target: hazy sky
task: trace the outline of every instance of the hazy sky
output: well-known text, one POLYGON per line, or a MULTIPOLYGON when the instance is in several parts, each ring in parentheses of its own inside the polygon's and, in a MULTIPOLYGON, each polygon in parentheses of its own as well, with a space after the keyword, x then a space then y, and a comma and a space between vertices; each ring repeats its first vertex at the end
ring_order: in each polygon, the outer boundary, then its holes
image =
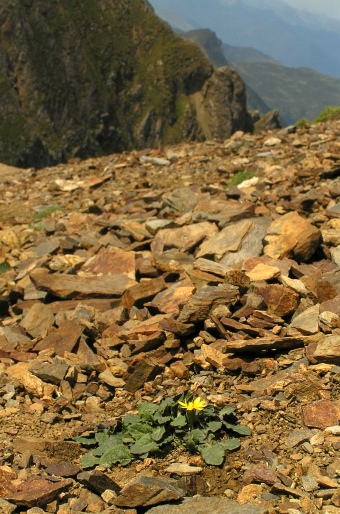
POLYGON ((304 9, 313 12, 324 13, 331 17, 335 17, 340 19, 340 0, 283 0, 288 4, 296 8, 304 9))

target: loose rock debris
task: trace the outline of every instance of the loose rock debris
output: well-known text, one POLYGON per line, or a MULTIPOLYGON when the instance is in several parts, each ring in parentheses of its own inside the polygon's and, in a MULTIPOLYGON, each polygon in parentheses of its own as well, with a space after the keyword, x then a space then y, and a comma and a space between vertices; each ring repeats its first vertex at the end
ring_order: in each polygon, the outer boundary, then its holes
POLYGON ((0 205, 0 381, 0 510, 7 513, 17 512, 70 514, 74 512, 139 513, 233 512, 243 514, 340 512, 340 399, 340 181, 340 121, 333 121, 296 130, 291 128, 258 135, 235 133, 229 140, 183 145, 72 162, 41 170, 0 167, 3 195, 0 205), (189 390, 215 406, 235 406, 240 421, 252 428, 252 435, 243 439, 241 450, 228 454, 222 467, 208 467, 199 456, 178 449, 165 456, 143 459, 127 467, 82 471, 79 464, 83 449, 71 437, 87 434, 133 410, 142 401, 155 402, 189 390), (257 177, 237 187, 227 184, 236 173, 246 169, 257 177))

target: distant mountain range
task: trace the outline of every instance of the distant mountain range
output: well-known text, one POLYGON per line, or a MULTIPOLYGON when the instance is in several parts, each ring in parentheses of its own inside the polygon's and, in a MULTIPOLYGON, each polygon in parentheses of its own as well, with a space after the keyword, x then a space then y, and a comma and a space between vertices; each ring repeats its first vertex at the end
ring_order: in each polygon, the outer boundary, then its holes
POLYGON ((157 14, 173 26, 186 31, 201 28, 210 28, 224 42, 234 46, 247 46, 255 48, 287 66, 297 67, 301 66, 308 67, 325 74, 336 77, 340 77, 340 21, 335 21, 323 16, 319 16, 295 9, 278 0, 150 0, 157 14))
MULTIPOLYGON (((195 20, 180 14, 192 0, 172 1, 173 9, 155 7, 159 4, 166 5, 168 0, 151 0, 156 12, 172 25, 177 21, 181 26, 174 29, 187 38, 196 41, 204 50, 215 66, 228 65, 240 74, 247 85, 248 109, 257 109, 264 113, 271 109, 279 109, 281 119, 284 125, 292 124, 299 118, 314 119, 322 109, 330 105, 340 105, 340 77, 340 66, 338 75, 332 76, 323 74, 306 66, 287 66, 274 57, 271 45, 267 45, 267 53, 270 49, 271 57, 265 52, 251 46, 237 46, 230 44, 229 32, 225 29, 226 39, 220 41, 212 30, 197 28, 198 13, 208 4, 206 0, 197 0, 197 9, 192 9, 190 14, 195 20), (180 4, 181 11, 173 11, 180 4), (186 27, 185 33, 182 27, 186 27)), ((291 31, 299 32, 302 26, 306 31, 312 31, 315 35, 315 46, 320 40, 319 33, 338 34, 340 47, 340 23, 334 22, 326 17, 320 17, 297 10, 278 0, 246 0, 242 1, 230 0, 211 0, 209 4, 209 21, 213 18, 211 5, 218 7, 220 15, 222 11, 248 8, 256 13, 249 29, 254 31, 254 24, 260 32, 263 22, 260 15, 265 12, 265 18, 271 17, 282 20, 283 26, 290 26, 291 31)), ((298 46, 297 51, 302 64, 312 50, 305 54, 298 46)), ((279 31, 277 37, 282 40, 283 33, 279 31)), ((329 56, 328 63, 333 58, 329 56)), ((247 20, 243 19, 243 26, 247 20)), ((238 28, 234 27, 232 33, 238 28)))

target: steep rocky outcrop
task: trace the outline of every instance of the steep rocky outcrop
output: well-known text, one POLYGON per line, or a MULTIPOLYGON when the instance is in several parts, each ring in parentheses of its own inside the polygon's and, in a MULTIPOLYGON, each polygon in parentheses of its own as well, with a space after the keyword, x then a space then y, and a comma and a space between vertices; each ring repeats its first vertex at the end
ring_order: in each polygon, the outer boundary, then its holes
MULTIPOLYGON (((233 68, 233 64, 229 65, 229 60, 226 59, 225 48, 226 46, 230 48, 237 48, 235 47, 230 47, 221 41, 214 32, 209 29, 198 29, 185 32, 180 31, 181 36, 186 39, 196 42, 208 57, 215 67, 226 66, 233 68)), ((270 109, 258 94, 246 83, 246 88, 247 106, 257 110, 263 113, 267 113, 270 109)), ((252 130, 252 122, 250 117, 247 129, 252 130)))
POLYGON ((168 26, 156 17, 149 5, 141 0, 111 0, 103 1, 85 0, 80 3, 75 0, 56 0, 47 6, 44 0, 5 0, 0 7, 0 98, 2 109, 0 124, 0 160, 9 164, 40 167, 73 157, 83 157, 134 148, 179 142, 184 139, 201 139, 205 137, 227 137, 237 128, 245 128, 246 104, 243 83, 235 73, 224 71, 213 71, 211 64, 196 45, 175 35, 168 26))
POLYGON ((185 38, 196 42, 204 51, 208 57, 215 66, 227 66, 228 63, 224 54, 223 49, 223 44, 221 40, 217 37, 216 33, 208 29, 198 29, 180 33, 185 37, 185 38))
POLYGON ((227 67, 221 67, 216 69, 212 75, 205 83, 202 89, 192 96, 197 122, 206 139, 219 138, 228 138, 231 134, 237 130, 251 129, 251 122, 250 117, 244 107, 246 104, 246 94, 244 84, 236 72, 227 67))

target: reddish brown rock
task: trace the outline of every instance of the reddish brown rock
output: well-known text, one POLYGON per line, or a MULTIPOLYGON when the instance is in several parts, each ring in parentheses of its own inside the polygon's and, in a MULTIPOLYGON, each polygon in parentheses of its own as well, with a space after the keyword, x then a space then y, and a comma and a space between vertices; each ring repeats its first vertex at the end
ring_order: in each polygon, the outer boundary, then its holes
POLYGON ((324 400, 314 404, 310 404, 302 406, 302 419, 305 426, 309 427, 313 427, 322 429, 339 424, 340 416, 340 406, 339 402, 336 402, 324 400))
POLYGON ((121 305, 129 310, 140 300, 145 300, 150 299, 154 296, 161 291, 166 288, 166 284, 163 277, 157 278, 141 282, 133 286, 126 290, 122 297, 121 305))
POLYGON ((181 306, 185 304, 195 291, 195 288, 190 279, 186 278, 184 280, 177 282, 169 287, 164 291, 161 292, 156 295, 152 302, 145 305, 150 306, 157 308, 161 312, 169 314, 177 314, 179 311, 181 306))
POLYGON ((121 295, 127 288, 132 286, 135 282, 125 275, 89 276, 86 277, 56 273, 52 274, 45 269, 38 269, 31 273, 30 277, 36 288, 39 290, 45 291, 57 297, 66 299, 73 298, 102 297, 108 296, 111 297, 121 295))
POLYGON ((151 358, 144 357, 143 359, 138 361, 133 372, 130 377, 129 377, 125 386, 125 389, 130 392, 134 392, 138 390, 146 382, 155 376, 161 369, 158 363, 153 361, 151 358))
POLYGON ((328 335, 323 340, 318 343, 315 350, 313 354, 313 358, 318 362, 333 363, 340 366, 340 335, 328 335))
POLYGON ((181 311, 178 320, 182 323, 191 323, 201 321, 207 318, 210 310, 214 305, 221 304, 230 304, 235 302, 238 298, 238 288, 228 284, 224 284, 217 287, 209 286, 201 288, 193 295, 189 299, 181 311))
POLYGON ((58 329, 52 332, 40 341, 34 346, 34 351, 40 351, 50 349, 54 349, 55 353, 60 356, 64 356, 64 352, 72 352, 79 340, 84 330, 84 326, 80 325, 77 321, 66 321, 60 325, 58 329))
POLYGON ((84 264, 78 274, 86 276, 97 275, 97 276, 104 275, 126 275, 130 280, 135 280, 135 256, 134 252, 126 252, 118 248, 110 248, 112 249, 99 251, 96 256, 92 258, 84 264))
POLYGON ((295 292, 290 289, 280 285, 276 284, 269 284, 271 285, 255 287, 254 291, 255 293, 261 295, 266 303, 269 312, 277 316, 284 317, 289 315, 293 313, 297 309, 299 297, 295 292))
POLYGON ((29 334, 33 337, 37 337, 51 326, 54 324, 54 317, 53 313, 49 307, 39 302, 34 304, 23 319, 20 324, 26 331, 29 334))
POLYGON ((221 368, 223 367, 224 359, 224 354, 220 351, 212 347, 213 346, 202 344, 201 349, 202 355, 205 360, 213 366, 217 368, 221 368))
POLYGON ((295 212, 291 212, 280 217, 273 222, 268 229, 265 241, 264 254, 275 259, 281 259, 285 257, 291 257, 299 261, 307 261, 315 252, 321 241, 321 231, 315 227, 295 212))
POLYGON ((81 446, 77 442, 71 441, 44 439, 40 437, 25 436, 21 436, 14 439, 13 444, 14 448, 19 452, 23 454, 28 451, 34 455, 47 457, 51 459, 59 459, 71 463, 78 459, 82 452, 81 446))
POLYGON ((260 483, 265 483, 269 485, 273 485, 275 483, 279 481, 278 477, 274 471, 268 467, 263 464, 258 464, 258 465, 250 467, 244 474, 242 479, 244 484, 249 484, 253 482, 260 483))
POLYGON ((14 493, 5 495, 5 499, 19 506, 32 507, 43 506, 54 501, 61 493, 70 489, 74 482, 71 479, 58 481, 59 482, 51 482, 40 477, 31 477, 30 479, 20 485, 14 493))
POLYGON ((63 461, 55 461, 47 466, 45 470, 49 475, 55 475, 55 476, 67 478, 68 477, 75 477, 81 470, 81 468, 77 465, 69 462, 63 461))
POLYGON ((195 246, 204 239, 208 237, 209 238, 219 231, 214 223, 203 222, 183 227, 171 229, 162 229, 157 233, 151 246, 153 251, 156 255, 162 253, 165 247, 174 247, 188 250, 195 246))
POLYGON ((156 505, 162 503, 177 500, 184 496, 184 491, 158 478, 144 476, 140 476, 127 484, 120 492, 114 503, 118 506, 127 507, 136 507, 156 505))
POLYGON ((280 274, 280 269, 274 266, 270 266, 262 263, 259 263, 251 270, 246 273, 246 274, 250 279, 253 283, 255 281, 268 280, 272 279, 276 277, 280 274))
POLYGON ((188 367, 184 365, 182 361, 175 361, 177 362, 173 362, 170 366, 170 368, 174 374, 176 376, 181 379, 188 379, 190 376, 189 368, 188 367))

